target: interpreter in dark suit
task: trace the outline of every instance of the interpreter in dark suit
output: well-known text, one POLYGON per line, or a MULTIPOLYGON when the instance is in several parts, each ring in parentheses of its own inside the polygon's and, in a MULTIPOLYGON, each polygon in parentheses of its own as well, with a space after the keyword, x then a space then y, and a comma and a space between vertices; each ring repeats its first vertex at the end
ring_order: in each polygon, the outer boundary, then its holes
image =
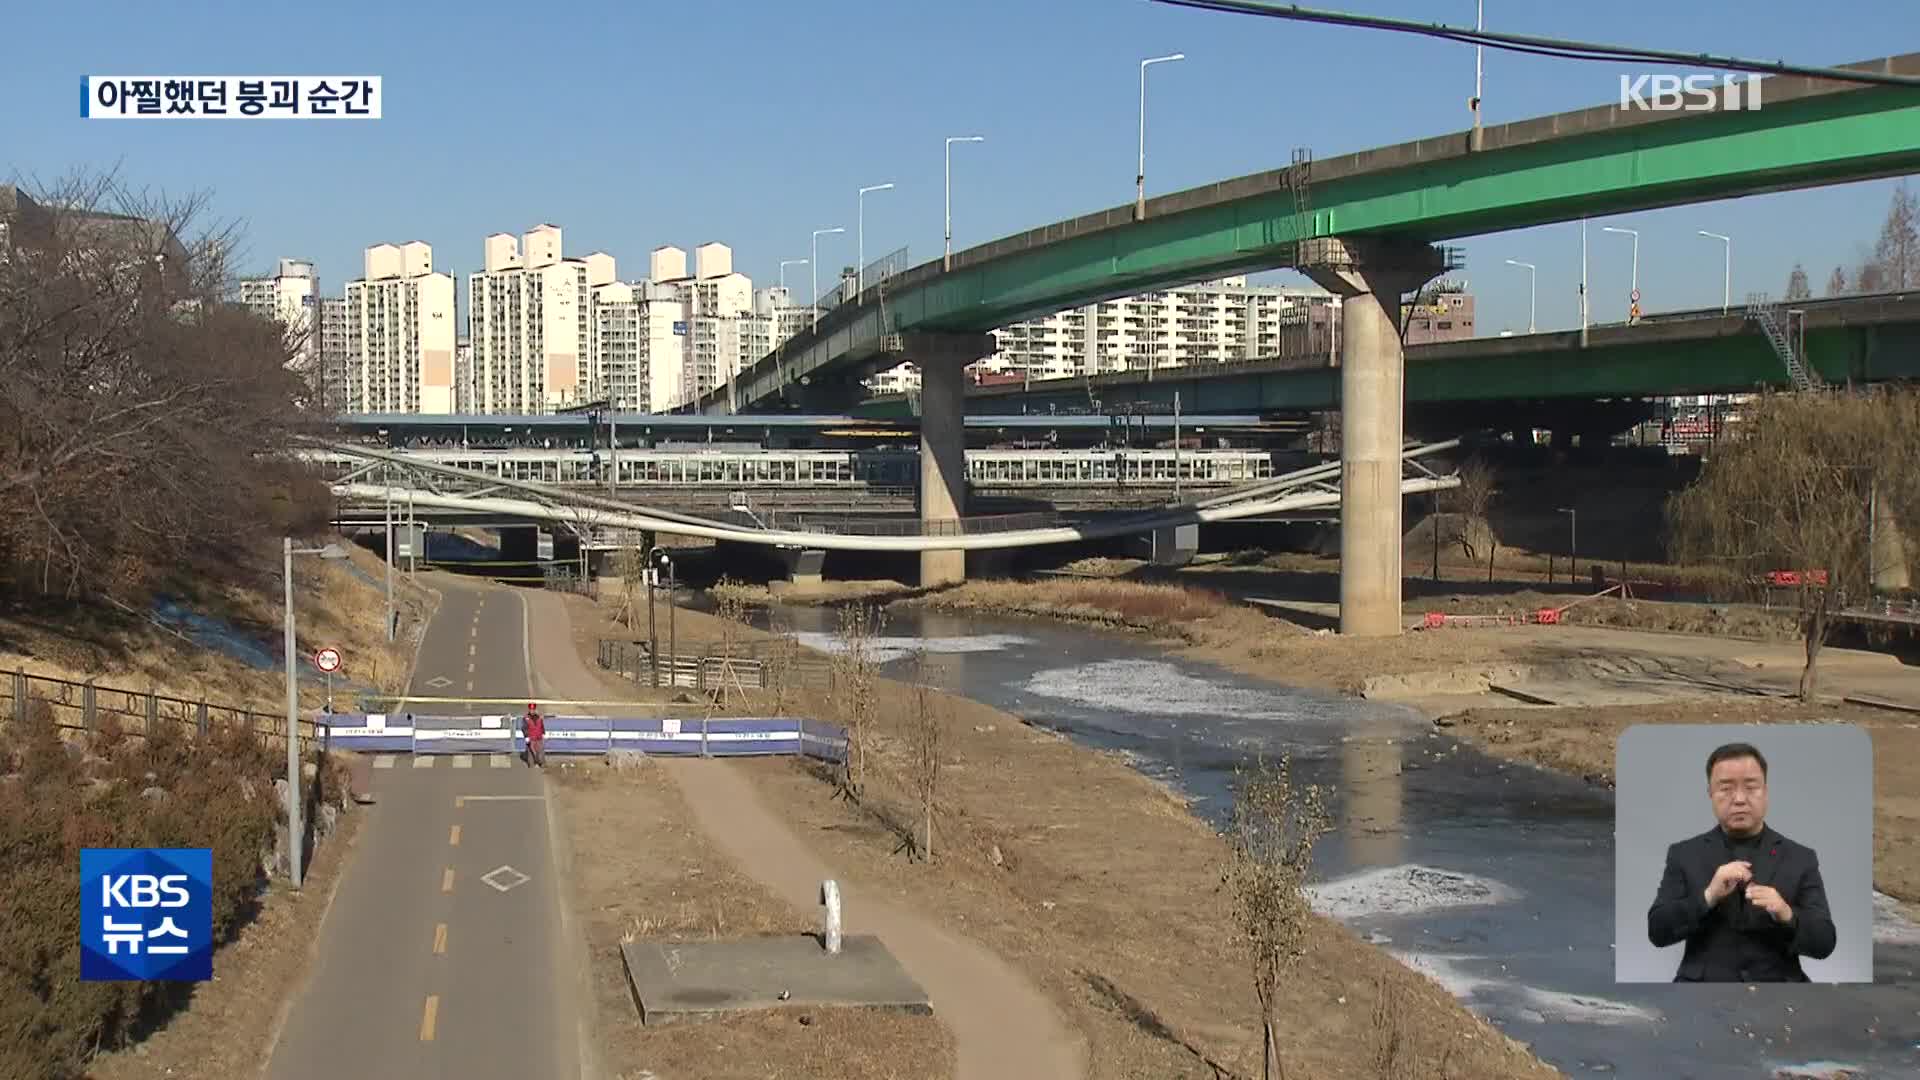
POLYGON ((1709 831, 1669 846, 1657 897, 1648 912, 1648 940, 1660 949, 1684 941, 1684 953, 1675 982, 1808 982, 1799 957, 1823 959, 1834 953, 1836 937, 1815 850, 1790 840, 1766 824, 1768 764, 1758 749, 1745 743, 1730 743, 1714 749, 1707 760, 1708 791, 1718 825, 1709 831))

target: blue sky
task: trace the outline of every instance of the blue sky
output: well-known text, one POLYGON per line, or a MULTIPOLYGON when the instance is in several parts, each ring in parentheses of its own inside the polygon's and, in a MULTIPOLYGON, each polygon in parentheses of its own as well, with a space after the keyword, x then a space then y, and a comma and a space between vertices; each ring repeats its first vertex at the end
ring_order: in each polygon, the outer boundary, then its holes
MULTIPOLYGON (((743 0, 581 5, 396 2, 311 5, 99 2, 80 20, 57 4, 21 4, 7 17, 8 61, 0 77, 0 178, 52 180, 74 169, 119 166, 128 180, 168 191, 210 191, 217 214, 244 222, 250 271, 284 255, 314 258, 329 295, 360 272, 362 248, 384 240, 431 242, 438 269, 477 270, 483 235, 551 221, 564 227, 568 254, 614 253, 623 278, 643 277, 649 249, 725 241, 756 285, 774 282, 780 259, 807 258, 810 230, 839 224, 848 234, 822 238, 823 269, 853 262, 857 187, 893 181, 898 188, 867 197, 867 256, 908 244, 917 263, 940 253, 943 138, 983 133, 986 144, 954 147, 955 248, 1131 200, 1136 152, 1137 60, 1179 50, 1189 58, 1149 73, 1147 186, 1151 195, 1285 164, 1297 145, 1322 157, 1465 128, 1473 49, 1426 39, 1171 8, 1141 0, 822 0, 798 4, 743 0), (87 123, 77 116, 76 81, 83 74, 382 74, 386 119, 359 123, 87 123)), ((1721 246, 1694 234, 1703 228, 1735 237, 1733 292, 1782 291, 1793 262, 1804 260, 1817 293, 1836 263, 1852 267, 1876 235, 1894 183, 1885 181, 1639 214, 1594 224, 1590 261, 1596 319, 1624 316, 1631 245, 1599 224, 1641 229, 1640 282, 1648 311, 1719 303, 1721 246)), ((1828 0, 1817 19, 1789 0, 1751 0, 1737 7, 1666 0, 1487 0, 1488 28, 1829 65, 1920 49, 1912 0, 1828 0)), ((1579 226, 1564 225, 1466 240, 1467 279, 1480 300, 1481 332, 1527 328, 1527 274, 1504 259, 1538 263, 1540 327, 1577 324, 1579 226)), ((1485 122, 1496 123, 1601 103, 1616 97, 1619 67, 1487 51, 1485 122)), ((1471 25, 1473 0, 1317 0, 1320 7, 1471 25)), ((806 290, 805 268, 791 268, 788 283, 806 290)))

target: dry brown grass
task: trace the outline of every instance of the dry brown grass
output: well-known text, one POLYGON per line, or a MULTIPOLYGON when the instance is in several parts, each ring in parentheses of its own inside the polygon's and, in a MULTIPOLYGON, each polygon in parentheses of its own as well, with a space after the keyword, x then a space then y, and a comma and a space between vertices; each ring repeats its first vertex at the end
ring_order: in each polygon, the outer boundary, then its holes
POLYGON ((1676 704, 1577 708, 1476 709, 1443 719, 1449 731, 1497 756, 1546 766, 1610 786, 1613 782, 1617 739, 1629 725, 1645 723, 1723 724, 1841 722, 1858 725, 1869 732, 1874 749, 1875 839, 1874 879, 1877 889, 1910 902, 1920 903, 1920 794, 1920 730, 1901 714, 1855 706, 1808 705, 1784 699, 1729 698, 1676 704))
POLYGON ((591 763, 557 770, 557 801, 571 846, 594 857, 574 860, 573 892, 582 908, 593 968, 602 1064, 610 1074, 624 1076, 781 1078, 785 1080, 929 1080, 953 1075, 952 1038, 936 1017, 841 1009, 783 1009, 649 1028, 641 1024, 625 980, 619 948, 624 939, 703 939, 722 936, 804 933, 812 927, 797 912, 742 873, 706 841, 673 783, 650 764, 627 771, 591 763), (631 842, 641 829, 648 839, 643 846, 631 842))
MULTIPOLYGON (((261 670, 198 644, 144 616, 112 607, 82 607, 55 614, 0 612, 0 672, 23 670, 30 674, 79 682, 94 677, 100 685, 276 713, 284 709, 284 676, 277 671, 261 670)), ((402 633, 395 643, 385 642, 383 563, 371 553, 352 547, 352 562, 378 586, 333 563, 313 560, 296 561, 296 617, 302 662, 321 646, 337 647, 345 656, 345 678, 390 693, 404 692, 419 637, 438 597, 426 584, 396 575, 396 602, 402 609, 402 633)), ((281 596, 235 585, 182 598, 185 605, 204 615, 224 619, 276 657, 281 653, 281 596)), ((312 710, 323 704, 324 690, 302 678, 301 707, 312 710)))
POLYGON ((1300 632, 1289 624, 1279 623, 1233 601, 1220 591, 1180 583, 1058 577, 1033 580, 979 580, 930 594, 914 601, 939 610, 985 612, 1043 617, 1132 629, 1197 645, 1245 638, 1249 635, 1286 635, 1300 632))
MULTIPOLYGON (((948 697, 941 788, 934 823, 941 855, 934 863, 909 862, 899 850, 899 824, 916 819, 910 776, 914 744, 903 730, 913 716, 913 688, 883 679, 876 688, 876 721, 865 794, 859 807, 839 798, 820 774, 784 759, 744 762, 761 794, 837 872, 869 892, 919 911, 993 949, 1048 994, 1088 1043, 1090 1077, 1217 1080, 1210 1059, 1245 1077, 1258 1068, 1260 1023, 1219 876, 1228 856, 1224 842, 1174 795, 1119 760, 1025 726, 1017 718, 965 699, 948 697)), ((1373 1080, 1373 999, 1381 985, 1398 988, 1412 1055, 1422 1061, 1450 1060, 1451 1076, 1498 1080, 1559 1075, 1463 1007, 1439 985, 1408 970, 1331 921, 1315 918, 1302 964, 1283 989, 1281 1045, 1293 1074, 1324 1080, 1373 1080)), ((579 624, 604 624, 605 614, 569 597, 578 648, 593 647, 579 624)), ((831 715, 825 695, 808 693, 793 706, 808 715, 831 715)), ((708 617, 689 613, 681 633, 717 638, 708 617)), ((602 679, 611 694, 629 689, 611 676, 602 679)))

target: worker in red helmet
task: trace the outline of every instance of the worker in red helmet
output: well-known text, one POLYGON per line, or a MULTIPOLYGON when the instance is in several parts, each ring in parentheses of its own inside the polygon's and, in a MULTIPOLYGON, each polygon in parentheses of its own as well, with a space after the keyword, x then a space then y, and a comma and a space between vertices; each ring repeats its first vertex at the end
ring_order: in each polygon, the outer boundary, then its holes
POLYGON ((523 722, 523 732, 526 742, 526 756, 530 767, 537 766, 544 769, 544 743, 545 725, 536 703, 529 703, 523 722))

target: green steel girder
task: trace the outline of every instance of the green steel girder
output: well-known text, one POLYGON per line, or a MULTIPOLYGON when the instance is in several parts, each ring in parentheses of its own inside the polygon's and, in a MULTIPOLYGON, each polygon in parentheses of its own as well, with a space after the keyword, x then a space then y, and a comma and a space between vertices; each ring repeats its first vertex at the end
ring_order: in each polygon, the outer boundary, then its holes
POLYGON ((1755 112, 1719 112, 1417 163, 1313 184, 1311 215, 1297 215, 1286 190, 1272 191, 1080 236, 944 275, 888 299, 896 327, 978 332, 1088 302, 1213 276, 1288 265, 1295 241, 1309 237, 1383 235, 1438 241, 1594 216, 1920 171, 1920 93, 1888 87, 1793 100, 1755 112))
MULTIPOLYGON (((1751 332, 1711 337, 1573 348, 1566 341, 1578 335, 1543 335, 1542 349, 1499 356, 1459 355, 1407 362, 1405 396, 1410 405, 1513 400, 1634 398, 1751 391, 1762 386, 1784 387, 1789 383, 1783 365, 1760 335, 1751 332)), ((1287 371, 1255 370, 1193 374, 1174 369, 1157 372, 1156 378, 1097 383, 1090 392, 1105 406, 1141 401, 1170 405, 1177 391, 1183 409, 1198 414, 1329 410, 1338 404, 1339 368, 1320 367, 1287 371)), ((1920 323, 1811 328, 1805 337, 1809 359, 1825 380, 1838 383, 1920 379, 1920 323)), ((1029 411, 1044 412, 1049 404, 1082 408, 1089 402, 1089 387, 1081 380, 1052 380, 1018 396, 1029 411)), ((989 392, 968 395, 967 411, 985 414, 1007 413, 1014 394, 989 392)), ((861 405, 857 415, 878 419, 910 416, 909 405, 896 399, 861 405)))

